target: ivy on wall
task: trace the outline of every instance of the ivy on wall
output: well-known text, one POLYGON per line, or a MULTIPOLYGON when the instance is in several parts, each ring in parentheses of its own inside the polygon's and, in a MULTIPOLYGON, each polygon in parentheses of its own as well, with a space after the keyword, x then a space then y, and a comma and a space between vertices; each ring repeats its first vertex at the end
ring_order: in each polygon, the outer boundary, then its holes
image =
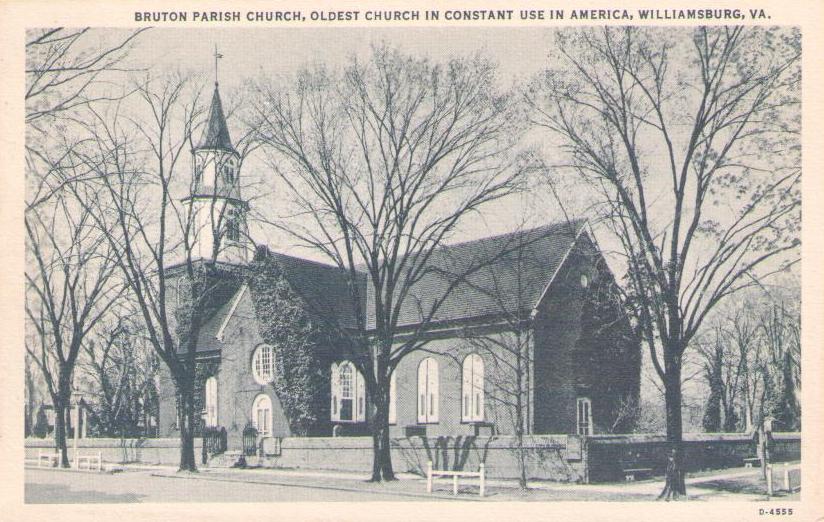
POLYGON ((251 265, 250 288, 256 314, 259 332, 264 342, 272 346, 275 352, 276 376, 273 387, 282 405, 293 435, 302 436, 329 435, 329 409, 331 348, 341 344, 338 336, 318 320, 314 319, 300 296, 296 294, 288 282, 278 262, 265 251, 259 251, 251 265))
POLYGON ((622 404, 638 401, 640 386, 641 344, 634 334, 619 296, 616 282, 600 261, 595 265, 590 286, 582 292, 581 335, 576 345, 576 365, 579 369, 580 379, 588 384, 589 390, 580 390, 593 400, 593 417, 602 428, 611 427, 619 433, 632 431, 634 421, 632 417, 616 418, 622 404))

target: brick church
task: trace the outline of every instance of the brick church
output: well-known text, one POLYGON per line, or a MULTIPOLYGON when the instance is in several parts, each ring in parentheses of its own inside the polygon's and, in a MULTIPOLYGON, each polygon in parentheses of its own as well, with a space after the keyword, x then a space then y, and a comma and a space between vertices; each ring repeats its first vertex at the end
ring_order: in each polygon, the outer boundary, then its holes
MULTIPOLYGON (((572 221, 441 247, 431 256, 432 274, 452 274, 461 263, 489 259, 488 263, 454 288, 427 326, 427 345, 403 357, 392 376, 390 390, 390 429, 392 436, 453 436, 475 434, 513 434, 519 419, 526 434, 588 434, 625 431, 628 427, 620 412, 639 396, 641 349, 619 304, 617 286, 584 221, 572 221)), ((227 429, 230 449, 239 449, 243 429, 252 424, 261 437, 366 435, 370 402, 362 376, 340 348, 342 341, 333 328, 355 328, 348 274, 334 266, 249 246, 246 225, 247 203, 240 192, 240 156, 233 146, 216 83, 207 127, 193 154, 193 192, 183 201, 201 223, 214 222, 214 208, 224 209, 218 232, 202 234, 194 249, 219 282, 197 344, 197 402, 203 425, 227 429), (302 328, 291 329, 284 323, 286 315, 302 328), (209 257, 217 242, 222 244, 218 256, 209 257)), ((400 337, 419 327, 421 306, 443 297, 449 278, 426 275, 415 286, 400 313, 400 337)), ((176 436, 176 398, 168 376, 161 374, 160 436, 176 436)), ((185 277, 180 266, 167 268, 173 306, 180 306, 185 277)), ((365 275, 356 282, 361 285, 368 330, 375 327, 369 311, 373 293, 365 275)))

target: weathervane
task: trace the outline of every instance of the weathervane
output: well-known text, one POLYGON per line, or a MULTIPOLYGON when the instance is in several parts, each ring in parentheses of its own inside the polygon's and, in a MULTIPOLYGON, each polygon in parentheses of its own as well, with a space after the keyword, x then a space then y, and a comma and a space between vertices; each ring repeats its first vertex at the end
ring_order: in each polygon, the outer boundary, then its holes
POLYGON ((218 60, 224 56, 218 52, 218 48, 216 43, 215 45, 214 57, 215 61, 215 83, 217 86, 218 82, 218 60))

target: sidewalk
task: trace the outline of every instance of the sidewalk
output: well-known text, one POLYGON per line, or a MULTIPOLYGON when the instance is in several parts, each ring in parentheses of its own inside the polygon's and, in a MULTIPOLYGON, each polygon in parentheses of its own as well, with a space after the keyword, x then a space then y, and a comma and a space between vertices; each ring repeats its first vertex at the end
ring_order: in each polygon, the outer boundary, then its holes
MULTIPOLYGON (((451 479, 436 480, 433 494, 426 493, 426 479, 410 473, 398 473, 396 481, 385 483, 372 483, 367 480, 369 474, 361 473, 292 469, 251 468, 243 469, 202 467, 197 473, 182 473, 174 466, 106 463, 108 472, 140 472, 152 477, 182 480, 198 480, 304 488, 397 496, 400 500, 411 498, 435 500, 490 501, 559 501, 563 500, 634 501, 654 501, 663 488, 663 480, 651 480, 635 482, 602 484, 577 484, 540 481, 530 481, 528 491, 521 491, 516 480, 490 479, 486 480, 486 497, 480 498, 477 479, 465 479, 461 482, 458 497, 453 496, 451 479)), ((692 500, 767 500, 760 482, 760 469, 735 468, 686 478, 688 498, 692 500)))

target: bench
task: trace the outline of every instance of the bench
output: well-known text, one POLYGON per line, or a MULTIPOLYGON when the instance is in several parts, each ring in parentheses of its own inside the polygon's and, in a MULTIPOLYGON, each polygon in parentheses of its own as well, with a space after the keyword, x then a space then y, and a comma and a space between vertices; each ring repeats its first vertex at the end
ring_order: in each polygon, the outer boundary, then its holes
POLYGON ((76 459, 76 467, 78 471, 83 468, 82 464, 85 463, 86 465, 86 469, 90 471, 92 470, 92 464, 95 463, 96 465, 97 471, 102 471, 102 456, 101 452, 98 452, 97 455, 78 455, 76 459))
POLYGON ((46 460, 48 467, 54 467, 58 465, 60 457, 59 453, 52 452, 48 452, 44 453, 42 450, 38 452, 38 462, 37 466, 41 467, 43 460, 46 460))
POLYGON ((433 469, 432 461, 428 461, 427 474, 427 492, 432 494, 434 479, 438 477, 452 477, 453 481, 453 495, 458 495, 458 483, 459 477, 464 477, 479 478, 480 482, 480 486, 479 493, 482 498, 485 493, 485 468, 484 463, 481 463, 477 472, 467 471, 439 470, 433 469))
POLYGON ((652 475, 652 468, 630 468, 628 469, 623 469, 624 476, 627 482, 631 481, 635 481, 639 477, 644 477, 652 475))
POLYGON ((756 466, 760 466, 761 459, 758 457, 748 457, 743 459, 744 465, 745 467, 750 468, 756 466))

